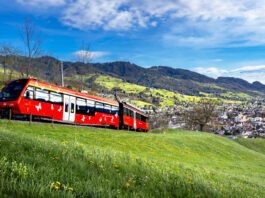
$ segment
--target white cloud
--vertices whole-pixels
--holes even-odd
[[[249,73],[237,74],[233,76],[234,75],[230,75],[230,76],[239,78],[249,81],[247,82],[251,82],[251,83],[255,81],[258,81],[264,84],[265,86],[265,81],[264,77],[265,75],[265,71],[261,71],[259,72],[253,72]],[[227,76],[229,76],[228,74]]]
[[[91,60],[100,58],[106,56],[110,54],[109,52],[99,51],[92,51],[81,50],[74,52],[74,56],[79,59],[85,59],[85,61],[89,61]]]
[[[227,70],[216,68],[218,67],[207,67],[209,68],[201,67],[197,67],[193,69],[196,72],[209,76],[214,77],[214,78],[219,77],[228,72]]]
[[[65,4],[66,3],[65,0],[15,0],[19,3],[23,5],[36,6],[43,6],[47,7],[54,6],[60,6]]]
[[[246,66],[231,70],[233,71],[231,72],[247,72],[260,71],[264,71],[265,73],[265,65],[259,65],[255,66]]]
[[[265,44],[265,0],[194,0],[159,0],[155,1],[151,0],[17,0],[17,2],[31,6],[36,6],[45,5],[46,7],[64,5],[60,10],[58,10],[62,23],[68,26],[80,29],[91,29],[100,28],[106,30],[124,31],[139,28],[157,27],[162,23],[168,23],[168,29],[163,37],[164,43],[187,46],[211,47],[222,46],[228,47],[247,46],[255,46]]]
[[[101,28],[107,30],[129,30],[135,26],[146,27],[146,20],[148,20],[141,11],[137,8],[131,5],[131,3],[127,0],[96,0],[98,1],[90,0],[78,0],[71,3],[70,2],[63,12],[62,22],[67,25],[80,29],[86,29]]]
[[[265,65],[258,65],[256,66],[245,66],[234,69],[222,69],[215,67],[197,67],[193,69],[193,71],[212,77],[216,78],[222,76],[235,77],[244,79],[250,82],[259,81],[264,84],[265,84],[265,77],[264,79],[265,73]]]

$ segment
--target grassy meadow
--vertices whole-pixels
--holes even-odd
[[[145,133],[139,133],[93,128],[32,123],[32,125],[10,121],[0,121],[0,197],[139,197],[265,197],[265,140],[258,140],[240,139],[236,141],[211,134],[176,130],[166,130],[163,134]]]

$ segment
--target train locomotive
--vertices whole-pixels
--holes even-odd
[[[24,118],[31,118],[43,120],[50,120],[55,122],[102,127],[108,127],[112,128],[146,132],[149,130],[148,115],[141,110],[125,102],[122,102],[118,100],[112,100],[84,93],[81,93],[73,90],[39,81],[33,78],[29,78],[25,79],[19,79],[9,82],[2,90],[0,96],[0,109],[1,117]]]

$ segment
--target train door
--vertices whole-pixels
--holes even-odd
[[[75,120],[76,105],[76,98],[72,96],[70,98],[70,108],[69,121],[74,122]]]
[[[137,129],[136,120],[136,112],[134,110],[133,114],[134,124],[133,122],[134,126],[134,129]]]
[[[66,95],[64,95],[64,105],[63,120],[66,121],[74,122],[75,120],[75,114],[76,108],[75,110],[76,102],[76,98],[72,96]]]

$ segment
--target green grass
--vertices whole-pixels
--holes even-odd
[[[231,98],[238,98],[247,99],[251,98],[251,96],[245,93],[238,92],[232,93],[234,92],[228,92],[220,94],[221,96]]]
[[[21,78],[21,74],[18,72],[14,70],[12,72],[12,79],[14,79]],[[6,69],[5,78],[8,82],[9,79],[11,70],[10,69]],[[0,68],[0,75],[1,79],[3,79],[4,71],[4,69],[2,68]]]
[[[128,94],[138,94],[143,91],[145,95],[151,99],[153,97],[157,97],[161,99],[160,107],[161,106],[172,106],[174,105],[176,100],[190,102],[198,101],[201,97],[191,96],[185,95],[170,91],[163,89],[156,89],[152,88],[148,89],[147,88],[143,86],[125,82],[121,79],[116,78],[104,75],[100,75],[96,78],[95,83],[105,88],[110,91],[114,88],[119,88]],[[151,102],[146,102],[142,103],[136,102],[137,106],[142,107],[146,105],[148,106]]]
[[[4,121],[0,121],[0,197],[264,197],[265,187],[265,155],[250,148],[226,138],[210,134],[185,131],[167,130],[163,134],[139,133],[80,127],[43,124],[31,124]],[[261,140],[258,144],[260,148],[264,148],[265,141]],[[55,183],[56,181],[60,181],[60,185]]]
[[[116,78],[108,76],[103,75],[99,75],[95,81],[95,83],[99,85],[108,89],[108,90],[112,90],[113,88],[118,87],[123,90],[127,92],[125,93],[130,93],[137,94],[145,90],[146,88],[146,87],[130,83],[125,82],[121,79]]]
[[[151,105],[152,97],[156,97],[160,99],[160,104],[158,104],[162,107],[169,106],[174,106],[177,101],[186,102],[190,102],[192,103],[197,102],[203,97],[195,96],[191,96],[182,94],[175,92],[170,91],[163,89],[147,88],[143,86],[125,82],[121,79],[116,78],[105,75],[98,75],[98,76],[95,81],[95,83],[101,86],[110,91],[114,88],[119,88],[128,94],[133,94],[137,95],[141,92],[142,92],[146,95],[146,99],[147,101],[142,102],[138,102],[136,101],[135,103],[138,107],[149,106]],[[240,101],[219,99],[221,101],[225,103],[241,103]],[[215,99],[218,99],[218,98],[215,97],[210,94],[209,94],[202,92],[200,93],[204,95],[204,97]],[[249,95],[243,93],[239,93],[235,96],[239,96],[242,98],[247,98],[248,96]],[[210,84],[206,84],[200,83],[201,85],[210,87]],[[218,86],[214,85],[216,89],[220,88]],[[230,95],[229,93],[229,97],[234,98]],[[129,102],[133,103],[133,100]]]
[[[215,84],[203,83],[198,82],[196,81],[192,81],[193,83],[203,87],[211,88],[215,89],[224,90],[226,89]]]
[[[248,139],[240,138],[235,140],[237,141],[237,142],[242,145],[248,148],[261,153],[265,155],[265,139]]]
[[[134,105],[140,107],[148,107],[153,105],[150,103],[138,100],[131,100],[130,102]]]

